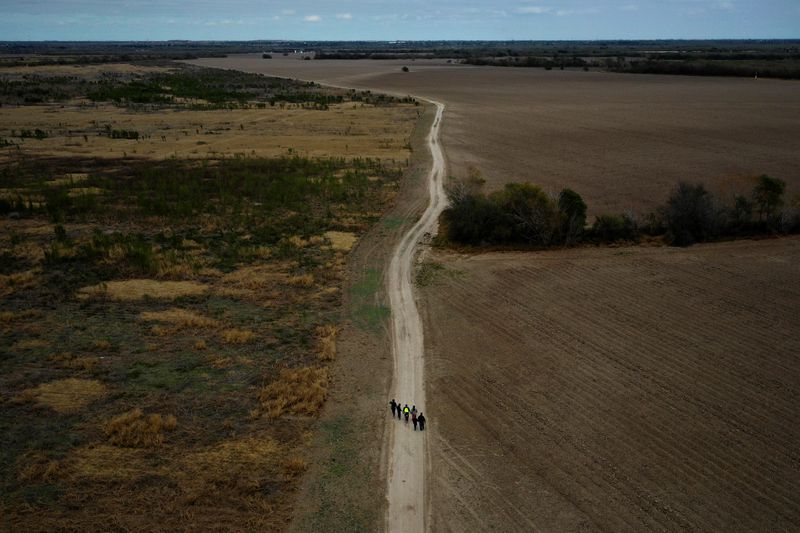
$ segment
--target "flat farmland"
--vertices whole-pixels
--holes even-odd
[[[242,55],[225,58],[203,59],[192,63],[432,98],[447,104],[441,135],[451,176],[465,176],[470,166],[479,169],[491,190],[511,181],[530,181],[557,192],[561,187],[571,187],[581,194],[589,205],[590,215],[610,211],[632,211],[644,214],[663,201],[677,181],[702,182],[722,195],[738,189],[741,179],[765,173],[789,182],[788,197],[800,192],[800,82],[779,80],[640,75],[527,68],[477,67],[446,63],[442,60],[409,61],[391,60],[320,60],[302,61],[293,56],[264,60],[258,55]],[[400,71],[407,64],[411,72]]]
[[[633,247],[469,256],[436,251],[423,271],[431,272],[421,290],[426,337],[431,466],[430,493],[434,531],[567,531],[586,530],[637,531],[676,530],[761,531],[796,530],[800,521],[800,411],[800,365],[797,358],[800,351],[800,239],[720,243],[685,249]]]

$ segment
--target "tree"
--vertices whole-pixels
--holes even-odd
[[[510,240],[521,241],[540,246],[547,246],[551,243],[558,226],[558,214],[553,201],[541,188],[529,183],[510,183],[505,185],[503,190],[495,193],[490,197],[504,215],[504,223],[510,226]]]
[[[667,238],[669,242],[678,246],[688,246],[694,243],[708,240],[716,234],[718,225],[718,213],[715,207],[713,197],[701,184],[693,185],[683,182],[676,187],[669,198],[667,204],[663,209],[667,228]]]
[[[586,215],[587,207],[580,195],[571,189],[564,188],[559,195],[558,206],[560,222],[561,237],[567,245],[574,243],[580,236],[586,223]]]
[[[757,183],[753,190],[753,202],[758,213],[758,222],[767,224],[767,226],[773,226],[777,218],[779,208],[783,205],[783,196],[786,186],[785,181],[765,175],[761,175],[758,179]]]

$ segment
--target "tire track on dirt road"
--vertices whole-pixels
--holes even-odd
[[[402,403],[416,404],[420,411],[425,411],[423,325],[415,302],[412,280],[413,267],[417,244],[425,234],[435,232],[438,219],[447,202],[444,190],[444,156],[439,143],[439,136],[444,104],[430,100],[437,108],[428,138],[428,146],[431,152],[432,164],[428,177],[429,202],[421,217],[403,237],[392,254],[387,277],[387,287],[392,317],[393,379],[391,389],[393,397]],[[425,494],[426,446],[426,433],[414,432],[403,423],[392,423],[389,433],[389,459],[387,481],[387,507],[386,527],[389,532],[423,532],[426,526]]]

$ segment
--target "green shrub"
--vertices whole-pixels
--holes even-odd
[[[593,225],[591,232],[593,239],[599,242],[606,243],[621,241],[631,241],[636,242],[639,238],[639,229],[634,219],[629,214],[605,214],[597,216]]]
[[[586,215],[587,207],[581,196],[570,189],[566,188],[561,191],[558,201],[558,207],[560,222],[560,236],[562,241],[568,245],[573,243],[579,240],[586,224]]]
[[[697,242],[703,242],[711,239],[718,234],[720,218],[713,197],[701,184],[692,185],[682,181],[671,194],[666,205],[662,208],[667,231],[666,236],[668,243],[680,246],[687,246]]]
[[[786,185],[785,181],[776,178],[772,178],[766,175],[761,175],[758,180],[753,190],[753,205],[758,214],[758,222],[766,226],[766,229],[775,229],[777,221],[780,215],[779,210],[783,203],[783,195],[785,191]]]

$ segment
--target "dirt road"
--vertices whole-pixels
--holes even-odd
[[[403,238],[393,253],[387,279],[387,285],[392,315],[392,346],[394,366],[392,389],[392,396],[403,404],[416,405],[420,411],[425,411],[425,389],[423,380],[424,358],[422,322],[414,298],[412,276],[416,245],[427,233],[434,233],[439,215],[446,205],[446,197],[443,186],[444,172],[444,157],[438,141],[444,105],[434,101],[437,111],[428,139],[432,160],[432,166],[428,177],[429,191],[429,203],[422,216]],[[417,532],[425,530],[425,480],[426,446],[425,433],[415,432],[410,426],[398,421],[392,425],[389,437],[390,447],[387,496],[388,506],[386,522],[388,531],[407,532]]]

